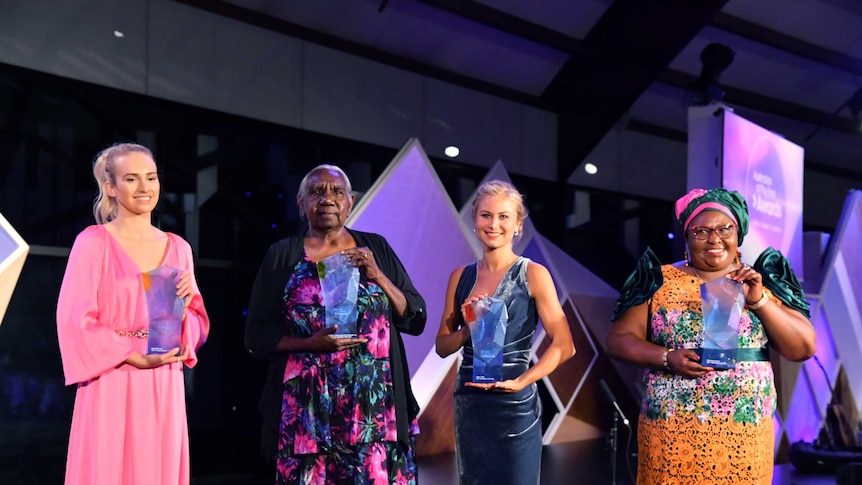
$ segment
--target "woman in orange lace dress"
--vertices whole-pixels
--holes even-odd
[[[685,261],[662,265],[648,248],[624,286],[616,307],[606,347],[610,356],[647,368],[644,377],[645,388],[638,426],[638,484],[759,484],[772,484],[774,443],[773,422],[776,400],[773,371],[769,359],[770,348],[792,361],[804,361],[815,352],[815,335],[804,293],[786,258],[771,247],[764,251],[751,267],[740,262],[738,248],[748,231],[748,210],[744,198],[736,192],[722,189],[695,189],[676,202],[676,215],[683,229],[687,249]],[[704,317],[700,284],[724,277],[742,284],[743,305],[736,332],[735,361],[725,368],[704,355]]]

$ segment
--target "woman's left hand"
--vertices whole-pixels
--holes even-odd
[[[356,247],[343,250],[340,254],[344,255],[348,261],[365,273],[366,278],[375,282],[380,287],[390,300],[391,307],[397,315],[406,316],[408,309],[407,299],[401,289],[393,283],[378,265],[374,254],[370,248],[366,247]]]
[[[743,292],[746,304],[750,305],[755,303],[761,299],[763,295],[762,275],[751,266],[743,264],[739,269],[729,273],[729,277],[734,280],[743,283]]]
[[[342,254],[345,255],[352,264],[364,271],[367,278],[375,281],[381,272],[377,264],[372,251],[367,247],[356,247],[342,251]]]
[[[468,382],[464,386],[482,389],[489,392],[512,393],[522,390],[524,386],[520,384],[518,380],[508,380],[504,381],[500,381],[492,383],[482,383]]]

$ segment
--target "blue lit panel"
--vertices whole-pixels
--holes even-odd
[[[846,201],[835,234],[831,239],[824,271],[823,284],[819,295],[827,318],[833,341],[842,365],[844,366],[852,394],[858,407],[862,402],[862,357],[862,313],[859,306],[862,301],[862,191],[850,191]]]

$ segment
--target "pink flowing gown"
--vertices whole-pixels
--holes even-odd
[[[58,335],[66,384],[78,384],[70,434],[65,483],[69,485],[187,485],[190,481],[189,450],[184,381],[182,363],[173,363],[153,369],[139,369],[124,362],[135,351],[146,355],[147,339],[120,335],[119,331],[147,330],[149,321],[146,298],[142,285],[141,270],[102,225],[93,225],[81,232],[73,245],[60,291],[57,312]],[[186,365],[193,368],[197,362],[197,351],[205,341],[209,330],[209,320],[194,276],[192,251],[187,241],[168,232],[168,242],[161,264],[190,271],[193,295],[183,323],[182,340],[191,350]]]

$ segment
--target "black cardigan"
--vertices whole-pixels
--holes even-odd
[[[278,430],[280,426],[284,371],[288,354],[275,351],[277,343],[288,333],[284,324],[283,301],[284,288],[297,262],[303,257],[304,237],[298,236],[281,240],[270,247],[261,265],[252,289],[245,329],[245,346],[251,355],[269,361],[268,374],[258,406],[263,418],[261,437],[261,454],[268,460],[274,460],[277,450]],[[400,332],[418,336],[424,329],[426,321],[425,301],[413,285],[402,264],[389,244],[382,236],[372,233],[349,230],[359,247],[369,247],[379,267],[407,299],[407,311],[405,317],[391,314],[390,343],[390,359],[393,381],[398,441],[409,443],[408,427],[410,422],[418,415],[419,407],[412,391],[405,352]]]

